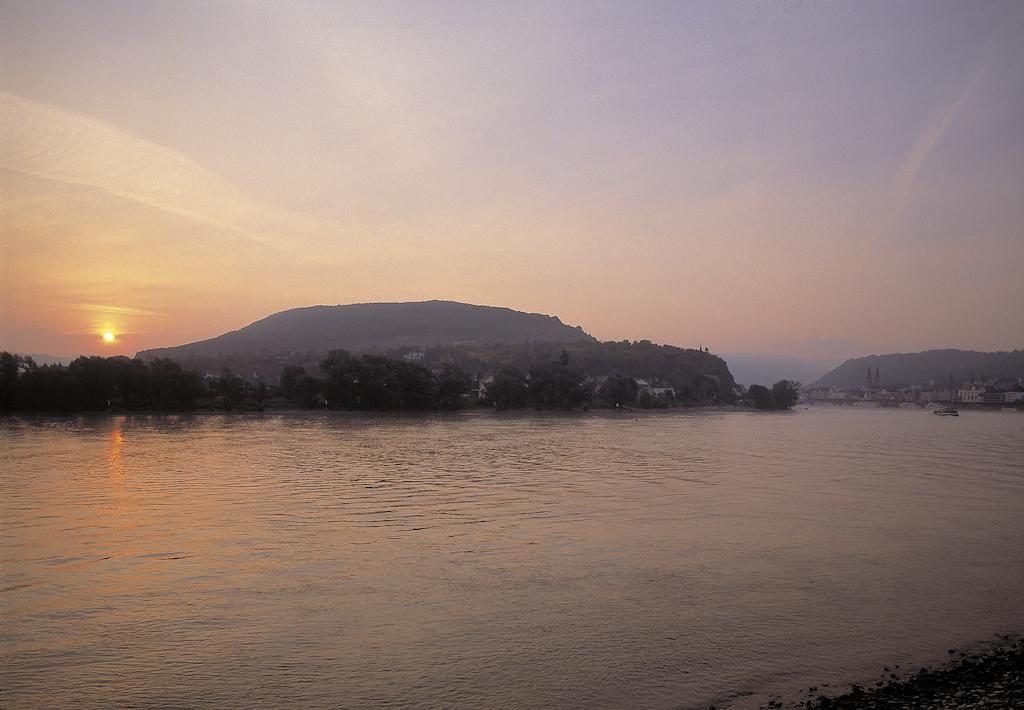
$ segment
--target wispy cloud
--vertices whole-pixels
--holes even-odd
[[[351,232],[335,221],[315,218],[254,200],[223,177],[203,167],[184,154],[136,136],[94,118],[0,91],[0,167],[13,173],[95,190],[231,235],[249,247],[280,253],[298,246],[323,252],[336,238]]]
[[[879,218],[865,245],[869,250],[879,243],[883,238],[891,234],[909,199],[921,171],[948,129],[953,125],[967,103],[977,85],[987,73],[991,62],[987,60],[970,78],[955,98],[944,103],[934,110],[927,122],[919,133],[913,147],[905,156],[892,176],[889,189],[883,203]]]
[[[893,177],[894,217],[902,210],[914,186],[916,180],[923,166],[949,127],[955,120],[970,97],[973,90],[987,72],[989,64],[985,63],[974,75],[955,99],[934,112],[927,124],[920,134],[913,148],[906,157]]]
[[[143,316],[160,316],[164,314],[150,310],[130,307],[83,303],[77,305],[77,308],[84,311],[116,315]]]

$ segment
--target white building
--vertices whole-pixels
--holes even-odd
[[[984,390],[973,385],[968,389],[959,389],[957,397],[957,401],[963,403],[982,403],[984,396]]]

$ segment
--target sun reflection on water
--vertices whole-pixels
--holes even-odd
[[[123,457],[124,437],[122,429],[123,425],[123,418],[118,418],[114,424],[114,429],[110,432],[109,445],[107,451],[108,472],[111,479],[120,482],[124,481],[124,470]]]

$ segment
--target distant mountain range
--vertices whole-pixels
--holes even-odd
[[[943,349],[912,353],[898,353],[860,357],[848,360],[813,383],[813,387],[832,387],[849,388],[866,385],[869,366],[873,373],[877,367],[880,383],[884,386],[933,385],[941,387],[948,386],[951,379],[956,387],[969,380],[1014,379],[1024,376],[1024,349],[1007,352],[982,352],[951,349]]]
[[[581,328],[565,325],[557,317],[502,308],[445,301],[405,302],[303,307],[276,313],[240,329],[210,339],[173,347],[145,350],[137,356],[146,359],[165,357],[177,360],[243,353],[272,353],[306,351],[324,351],[339,348],[355,352],[375,351],[400,347],[420,348],[439,345],[474,344],[495,344],[596,341]]]
[[[76,358],[70,357],[61,357],[37,353],[16,353],[23,357],[31,357],[34,362],[38,365],[66,365]]]
[[[829,368],[821,364],[789,356],[758,353],[732,353],[720,355],[725,360],[736,382],[746,385],[757,384],[770,385],[780,380],[785,379],[802,383],[809,383],[821,377]]]

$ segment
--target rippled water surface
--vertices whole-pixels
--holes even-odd
[[[328,415],[153,417],[0,420],[3,460],[0,484],[0,642],[3,707],[369,707],[691,707],[752,703],[779,691],[792,698],[802,686],[869,679],[884,665],[941,662],[949,647],[1024,627],[1024,414],[968,411],[958,418],[936,417],[920,410],[822,409],[781,414],[721,413],[562,416],[473,414],[413,418]]]

